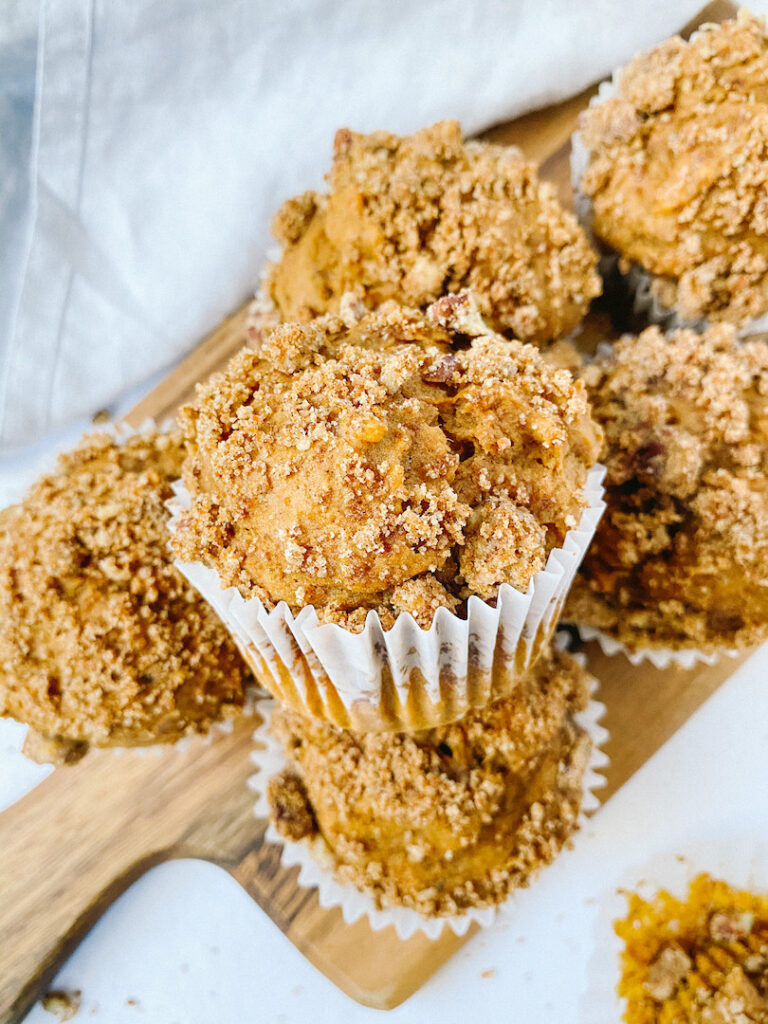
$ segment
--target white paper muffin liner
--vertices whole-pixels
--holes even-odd
[[[663,304],[652,288],[657,276],[636,263],[632,263],[628,273],[623,275],[633,299],[633,312],[667,331],[689,328],[701,332],[711,325],[706,317],[685,318],[674,309]],[[600,270],[604,279],[617,266],[620,256],[595,237],[592,227],[592,200],[579,190],[581,179],[589,164],[590,153],[578,130],[572,134],[570,165],[572,186],[574,194],[574,211],[594,248],[600,253]],[[596,94],[591,98],[589,106],[594,107],[615,96],[618,89],[618,79],[624,67],[614,69],[612,76],[601,83]],[[738,335],[742,337],[768,332],[768,312],[736,328]]]
[[[587,506],[576,529],[569,531],[562,548],[551,550],[545,568],[534,576],[525,594],[503,583],[495,609],[473,595],[469,600],[466,620],[440,607],[429,630],[421,629],[409,613],[400,614],[391,630],[384,631],[377,613],[369,611],[363,631],[355,634],[332,623],[320,624],[313,606],[306,606],[295,616],[283,601],[270,612],[259,599],[244,600],[235,587],[222,589],[217,572],[200,562],[174,564],[211,604],[241,646],[261,683],[276,697],[299,711],[357,731],[411,731],[450,722],[509,693],[520,675],[533,663],[552,636],[566,595],[605,507],[602,500],[604,467],[595,465],[588,475],[585,491]],[[190,503],[190,495],[180,480],[168,505],[173,515],[169,527],[172,533]]]
[[[656,276],[638,264],[633,263],[628,273],[624,275],[633,298],[633,312],[644,317],[651,323],[657,325],[667,332],[671,332],[684,328],[692,329],[701,333],[713,324],[707,317],[685,318],[672,308],[665,306],[652,289]],[[768,312],[736,328],[738,337],[742,339],[768,332]]]
[[[186,753],[193,744],[200,743],[207,746],[218,736],[232,733],[234,718],[242,714],[253,715],[256,699],[261,695],[256,686],[251,686],[246,693],[243,707],[232,716],[212,723],[205,734],[193,733],[183,736],[173,742],[130,746],[101,746],[95,745],[90,749],[107,751],[113,755],[119,756],[129,751],[141,757],[160,756],[167,750],[172,749],[180,753]],[[152,433],[156,431],[163,432],[170,430],[173,425],[173,419],[167,419],[158,424],[152,417],[148,417],[135,427],[124,421],[111,420],[104,423],[95,423],[82,434],[81,438],[96,434],[107,434],[119,443],[124,443],[131,438]],[[58,456],[57,452],[52,459],[46,459],[44,465],[40,465],[38,476],[53,471]],[[244,660],[248,663],[248,659],[238,645]],[[22,748],[21,756],[28,760],[24,754]]]
[[[648,660],[656,669],[665,669],[673,665],[691,670],[696,664],[714,665],[724,656],[735,658],[741,653],[737,650],[725,648],[716,652],[705,652],[694,649],[642,648],[630,651],[625,645],[592,626],[574,624],[583,642],[596,641],[606,655],[624,654],[633,666],[637,666]]]
[[[601,907],[594,933],[594,950],[589,962],[587,988],[580,1004],[580,1019],[586,1022],[618,1022],[624,1019],[625,1006],[617,991],[621,970],[622,939],[614,932],[614,923],[626,918],[628,911],[626,893],[635,893],[652,902],[662,889],[679,899],[686,899],[691,881],[704,872],[736,889],[746,890],[759,895],[768,894],[768,845],[745,837],[743,841],[721,840],[695,844],[657,857],[649,863],[635,866],[622,875],[618,885],[612,887],[601,900]]]
[[[270,822],[265,835],[268,841],[281,847],[281,861],[284,867],[299,866],[298,883],[305,888],[317,888],[319,904],[324,908],[339,907],[346,923],[352,924],[364,915],[375,932],[392,925],[400,939],[406,940],[418,931],[435,940],[448,927],[457,935],[463,936],[474,922],[484,927],[492,923],[499,909],[495,906],[469,909],[460,916],[429,917],[407,907],[378,907],[373,895],[350,884],[343,884],[334,879],[334,856],[321,837],[295,842],[285,840]],[[269,808],[266,793],[267,781],[286,767],[287,759],[279,743],[270,732],[271,716],[278,703],[271,698],[257,703],[257,711],[264,719],[254,735],[257,747],[251,755],[258,772],[249,779],[249,786],[258,796],[253,810],[256,818],[269,820]],[[592,741],[592,750],[583,778],[583,797],[574,835],[585,824],[587,817],[599,807],[600,801],[595,791],[606,784],[602,773],[609,761],[602,748],[608,737],[607,730],[598,723],[605,713],[605,705],[592,698],[586,709],[574,716],[575,721],[587,732]],[[598,682],[592,679],[591,693],[598,689]]]

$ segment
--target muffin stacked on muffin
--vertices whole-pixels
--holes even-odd
[[[589,741],[577,719],[587,704],[588,678],[568,655],[552,653],[549,641],[570,578],[564,569],[547,567],[553,552],[563,551],[589,511],[588,479],[601,441],[580,382],[545,363],[535,348],[489,331],[467,292],[439,299],[424,312],[387,303],[371,314],[353,302],[343,303],[345,318],[330,315],[265,331],[257,352],[244,349],[181,416],[189,452],[173,525],[177,564],[220,604],[262,682],[284,703],[274,722],[290,765],[270,789],[276,826],[289,838],[320,836],[331,851],[340,877],[364,888],[379,900],[442,916],[498,901],[554,856],[575,826]],[[535,605],[543,576],[558,583]]]
[[[580,666],[549,646],[559,609],[600,512],[594,465],[600,440],[581,389],[568,372],[546,365],[528,340],[544,346],[574,329],[600,288],[595,256],[578,224],[515,149],[462,141],[458,124],[446,121],[405,138],[386,133],[337,133],[328,194],[309,193],[285,203],[272,224],[283,254],[267,271],[251,324],[252,350],[239,354],[182,415],[189,453],[174,521],[177,564],[221,610],[264,684],[282,703],[274,724],[289,765],[270,785],[271,814],[283,838],[308,840],[330,852],[339,877],[373,894],[376,900],[442,916],[497,903],[555,855],[575,827],[590,742],[579,719],[590,685]]]
[[[207,732],[213,723],[228,719],[242,708],[249,672],[217,616],[173,567],[168,553],[167,512],[164,505],[184,458],[181,435],[151,432],[118,441],[108,434],[87,435],[74,450],[60,457],[56,470],[38,480],[21,503],[0,513],[0,712],[30,726],[25,751],[39,760],[75,761],[91,746],[137,746],[172,742],[186,735]]]

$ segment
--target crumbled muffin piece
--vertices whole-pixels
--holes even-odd
[[[305,836],[315,841],[320,835],[333,855],[337,879],[371,892],[380,904],[402,904],[429,915],[457,914],[469,907],[500,903],[514,888],[525,887],[540,867],[552,862],[575,828],[582,796],[582,782],[591,740],[573,718],[588,700],[588,676],[571,656],[549,650],[510,697],[472,713],[457,723],[416,734],[356,734],[282,708],[275,711],[272,727],[290,762],[287,772],[274,779],[269,791],[274,825],[287,838],[298,839],[292,813],[286,827],[284,806],[298,803],[293,794],[297,777],[303,781],[302,801],[312,810],[303,819],[308,825]]]
[[[80,990],[53,990],[44,994],[41,998],[41,1005],[44,1010],[58,1017],[59,1021],[66,1022],[76,1017],[81,1007],[82,995]]]
[[[466,538],[460,553],[460,568],[469,588],[482,597],[494,596],[502,580],[523,591],[534,574],[543,568],[546,545],[546,530],[529,510],[520,506],[505,496],[490,498],[472,513],[465,532]]]
[[[685,319],[705,318],[742,325],[768,310],[768,93],[765,85],[768,72],[768,41],[763,20],[741,11],[735,20],[703,27],[688,44],[674,37],[628,63],[619,78],[617,95],[583,113],[580,134],[590,152],[590,162],[581,180],[581,190],[591,198],[594,233],[622,256],[627,265],[633,261],[657,276],[652,288],[663,305],[673,308]]]
[[[707,650],[747,646],[768,639],[768,494],[765,483],[768,466],[768,346],[760,340],[739,345],[731,327],[718,324],[701,335],[684,329],[666,337],[655,327],[615,344],[613,353],[583,371],[595,415],[605,430],[606,510],[566,604],[565,615],[571,621],[600,628],[631,648],[659,646]]]
[[[243,704],[248,671],[217,616],[169,562],[166,501],[171,495],[170,482],[178,477],[184,457],[181,435],[150,433],[117,443],[107,434],[92,434],[59,460],[55,471],[37,481],[21,504],[5,509],[0,517],[0,713],[31,725],[28,752],[42,759],[70,762],[79,758],[89,747],[170,742],[190,732],[206,732],[214,721],[234,714]]]
[[[626,1001],[624,1020],[629,1024],[656,1024],[662,1020],[682,1024],[768,1024],[768,899],[730,888],[726,883],[701,874],[692,883],[686,900],[679,900],[663,890],[652,902],[630,893],[628,916],[616,924],[616,932],[626,943],[622,955],[622,975],[617,991]]]
[[[422,576],[413,577],[393,588],[389,602],[394,616],[403,612],[409,612],[420,626],[427,629],[431,625],[434,615],[439,607],[444,607],[453,613],[461,603],[433,575],[426,574]]]
[[[181,560],[201,560],[215,567],[223,584],[272,605],[284,599],[294,611],[312,603],[321,620],[361,630],[367,610],[377,610],[387,625],[404,609],[426,628],[440,605],[456,611],[477,585],[482,596],[493,600],[502,582],[524,590],[552,547],[560,545],[585,508],[584,485],[600,442],[582,386],[566,371],[547,366],[535,348],[489,333],[473,312],[480,336],[464,339],[462,348],[435,312],[422,313],[388,304],[348,326],[332,314],[305,324],[288,324],[266,332],[258,353],[245,349],[232,360],[226,371],[198,389],[198,402],[181,413],[190,453],[183,470],[192,505],[178,523],[174,546]]]
[[[586,313],[590,300],[601,292],[595,256],[575,219],[561,208],[550,185],[539,181],[534,166],[524,161],[518,150],[479,142],[463,143],[459,124],[448,120],[404,138],[381,131],[362,136],[343,129],[336,134],[328,194],[309,192],[285,203],[274,219],[273,232],[283,247],[282,257],[266,278],[269,293],[284,320],[305,320],[328,312],[339,313],[342,296],[350,292],[372,309],[388,299],[423,308],[444,294],[472,288],[482,314],[496,330],[539,344],[569,333]]]
[[[301,778],[293,768],[288,768],[268,781],[267,794],[275,826],[281,835],[292,840],[298,840],[316,830],[315,818]]]

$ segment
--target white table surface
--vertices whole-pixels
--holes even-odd
[[[503,1020],[508,1024],[614,1024],[584,1018],[579,1005],[596,972],[613,984],[616,965],[598,963],[593,954],[601,939],[600,909],[621,884],[659,855],[691,854],[711,842],[759,847],[768,841],[768,646],[757,652],[594,818],[569,850],[533,886],[506,905],[496,924],[475,937],[413,997],[389,1014],[364,1008],[347,998],[309,964],[261,910],[224,871],[204,862],[182,861],[159,866],[141,879],[108,911],[64,966],[51,987],[82,990],[82,1006],[77,1019],[102,1024],[269,1024],[339,1023],[360,1024],[385,1019],[397,1024],[462,1024],[474,1018]],[[27,763],[18,752],[21,732],[13,723],[0,719],[0,808],[8,805],[49,771]],[[12,498],[50,456],[45,450],[35,462],[27,457],[0,465],[0,506]],[[27,1017],[28,1024],[52,1024],[56,1019],[37,1005]],[[122,408],[129,408],[138,395],[128,396]],[[73,433],[58,442],[71,444]]]

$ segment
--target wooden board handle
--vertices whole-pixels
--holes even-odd
[[[91,753],[76,767],[57,769],[27,796],[0,816],[0,1024],[21,1020],[65,958],[106,909],[146,869],[172,857],[201,856],[232,870],[262,844],[264,827],[252,817],[253,797],[245,785],[252,768],[249,757],[253,720],[244,719],[232,735],[218,738],[207,747],[197,739],[185,754],[171,749],[159,756],[127,752],[118,757],[108,751]]]

